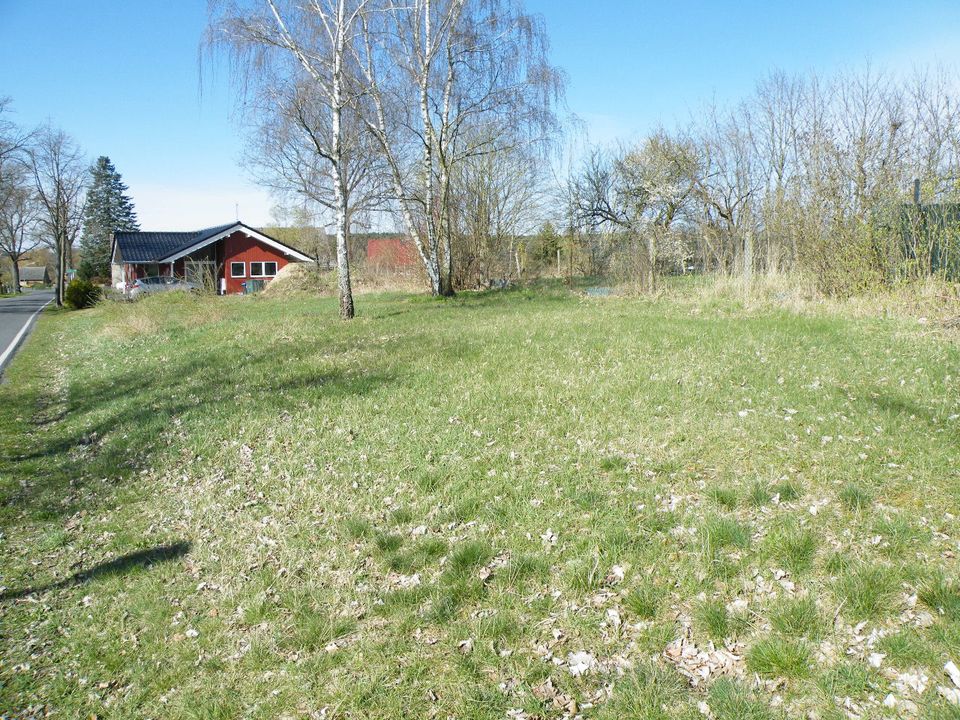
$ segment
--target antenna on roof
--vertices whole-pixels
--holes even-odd
[[[235,202],[235,220],[239,222],[239,204]]]

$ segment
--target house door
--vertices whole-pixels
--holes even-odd
[[[217,280],[216,263],[212,261],[186,260],[184,264],[184,271],[186,281],[213,292],[217,290]]]

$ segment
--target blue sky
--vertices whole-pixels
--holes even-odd
[[[249,180],[238,162],[243,149],[228,72],[205,61],[201,82],[199,45],[206,21],[206,0],[0,0],[0,95],[12,97],[17,120],[27,126],[49,120],[72,134],[90,156],[109,155],[128,183],[144,228],[158,229],[192,228],[233,220],[236,204],[242,219],[255,225],[269,222],[272,199]],[[677,3],[604,0],[527,0],[527,7],[543,15],[551,38],[554,61],[569,73],[569,109],[585,120],[592,140],[602,142],[638,136],[658,124],[685,122],[710,98],[732,103],[749,93],[757,79],[775,67],[791,71],[817,70],[829,74],[867,62],[898,72],[938,60],[960,66],[960,2],[953,0],[904,1],[818,0]]]

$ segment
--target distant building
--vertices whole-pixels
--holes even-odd
[[[19,268],[20,283],[22,287],[30,287],[51,284],[51,279],[48,269],[44,266],[28,266]]]
[[[418,261],[416,249],[412,242],[403,236],[370,238],[367,242],[367,263],[380,269],[389,270],[400,270],[416,266]]]

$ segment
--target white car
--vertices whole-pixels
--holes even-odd
[[[134,281],[126,285],[125,294],[132,300],[146,294],[169,291],[196,291],[201,288],[196,284],[174,276],[149,276]]]

